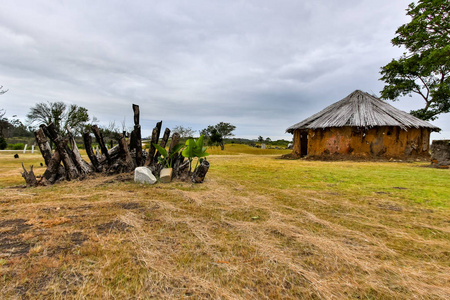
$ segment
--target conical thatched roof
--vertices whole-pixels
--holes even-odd
[[[344,98],[310,117],[288,128],[286,131],[290,133],[298,129],[312,129],[334,127],[342,127],[347,126],[368,128],[378,126],[398,126],[406,130],[409,128],[429,128],[433,130],[439,130],[439,128],[427,122],[417,118],[392,106],[385,102],[367,93],[357,90]]]

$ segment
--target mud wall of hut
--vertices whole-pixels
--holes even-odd
[[[351,127],[340,127],[336,128],[316,129],[309,129],[305,131],[296,130],[294,133],[294,140],[293,151],[298,155],[305,152],[301,147],[306,145],[301,143],[301,135],[307,133],[308,138],[307,145],[307,156],[318,156],[332,154],[340,154],[362,156],[367,157],[371,156],[378,157],[383,156],[388,158],[395,157],[429,156],[429,152],[430,130],[423,128],[411,128],[407,130],[403,130],[399,127],[377,127],[366,129]]]

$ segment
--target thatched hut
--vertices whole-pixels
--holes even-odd
[[[397,109],[385,102],[367,93],[357,90],[344,98],[303,121],[289,127],[286,131],[294,135],[293,154],[298,157],[307,156],[320,156],[334,154],[369,157],[405,158],[413,156],[429,156],[430,131],[439,131],[438,127],[434,126],[407,113]]]

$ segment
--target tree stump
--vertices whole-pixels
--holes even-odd
[[[203,182],[207,172],[208,172],[210,164],[209,163],[206,159],[204,159],[192,174],[191,177],[192,182],[195,183],[201,183]]]
[[[37,181],[35,175],[33,171],[33,166],[30,167],[30,171],[28,173],[22,162],[22,167],[24,171],[25,172],[21,173],[26,182],[26,186],[29,187],[36,187],[37,185]]]
[[[34,132],[35,138],[41,153],[44,159],[46,165],[48,165],[52,156],[52,151],[49,143],[42,128],[40,128]]]

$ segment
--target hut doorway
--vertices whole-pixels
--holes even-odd
[[[302,132],[300,135],[300,145],[301,145],[300,149],[300,153],[301,157],[303,157],[307,155],[308,140],[308,136],[307,132]]]

